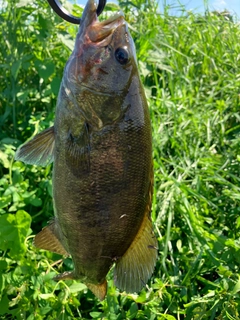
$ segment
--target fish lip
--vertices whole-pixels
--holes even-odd
[[[125,24],[124,15],[122,11],[119,11],[112,16],[105,20],[100,22],[97,16],[97,6],[94,0],[88,0],[83,12],[81,23],[79,27],[79,31],[76,39],[83,43],[87,44],[91,43],[95,45],[103,45],[102,41],[106,40],[107,41],[116,29],[121,25]]]
[[[127,23],[125,22],[124,18],[124,15],[122,11],[119,11],[112,16],[106,20],[99,22],[98,20],[93,23],[90,27],[88,32],[88,36],[91,41],[91,42],[95,43],[100,42],[104,40],[114,33],[117,28]]]

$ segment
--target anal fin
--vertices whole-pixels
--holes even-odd
[[[117,262],[115,268],[114,277],[115,285],[120,289],[127,292],[138,292],[144,287],[151,276],[154,270],[158,254],[157,250],[158,248],[157,240],[153,232],[152,222],[148,214],[146,214],[143,221],[141,226],[134,240],[126,252]]]
[[[36,235],[34,241],[34,245],[39,248],[42,249],[57,253],[63,255],[68,255],[68,253],[63,246],[60,241],[58,236],[57,227],[58,227],[56,222],[55,221],[50,224],[50,225],[46,227],[40,232]]]
[[[15,160],[23,161],[24,163],[29,164],[36,165],[45,166],[53,161],[53,156],[55,141],[54,131],[54,127],[53,126],[49,128],[38,134],[32,139],[21,146],[18,149],[15,155]]]
[[[88,283],[86,284],[87,286],[93,293],[98,299],[102,301],[105,298],[107,290],[107,282],[108,281],[104,280],[105,281],[100,284],[94,284]]]

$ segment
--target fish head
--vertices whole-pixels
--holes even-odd
[[[122,12],[118,12],[112,17],[104,21],[99,22],[96,12],[97,7],[94,0],[89,0],[85,8],[82,18],[82,20],[76,40],[73,56],[78,59],[78,67],[75,66],[77,72],[76,76],[79,83],[95,90],[104,92],[119,91],[123,90],[126,84],[126,80],[130,77],[133,66],[136,61],[134,43],[129,33],[127,24],[125,20]]]
[[[107,109],[100,105],[100,99],[106,107],[106,99],[112,99],[112,97],[123,97],[129,88],[129,84],[134,70],[137,70],[136,56],[134,43],[128,30],[128,26],[121,11],[104,21],[99,21],[96,12],[97,6],[94,0],[88,0],[83,13],[73,52],[65,69],[67,83],[73,97],[81,97],[80,105],[84,95],[85,104],[80,107],[86,110],[83,113],[87,114],[86,106],[92,99],[96,100],[96,95],[98,95],[98,102],[91,110],[91,117],[95,115],[98,119],[98,126],[104,123],[110,122],[120,116],[119,100],[115,103],[116,107],[115,110],[111,109],[111,112]],[[104,99],[99,97],[100,95],[105,97]]]

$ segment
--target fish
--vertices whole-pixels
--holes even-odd
[[[55,280],[80,280],[101,300],[105,298],[107,291],[106,277],[110,269],[114,266],[114,283],[118,289],[131,293],[140,291],[152,276],[158,256],[158,245],[151,218],[151,208],[153,188],[153,172],[151,122],[146,98],[139,74],[134,43],[122,12],[118,12],[106,20],[99,22],[96,12],[96,4],[94,0],[88,0],[82,16],[73,51],[65,67],[57,101],[54,125],[38,134],[17,149],[15,159],[29,164],[43,166],[53,163],[52,175],[54,218],[35,237],[34,243],[36,247],[72,257],[75,270],[56,275]]]

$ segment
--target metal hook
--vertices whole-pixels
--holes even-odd
[[[67,11],[58,0],[47,0],[50,5],[55,12],[62,18],[67,21],[74,24],[80,24],[82,19],[75,16],[74,16]],[[102,12],[106,4],[106,1],[108,0],[99,0],[98,6],[97,9],[97,15],[99,16]]]

